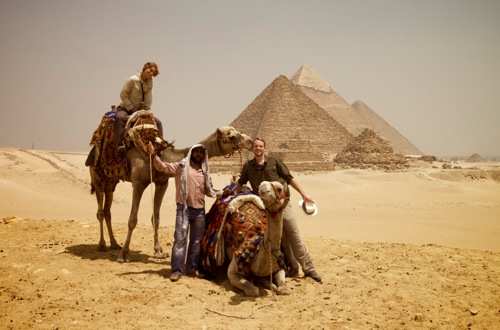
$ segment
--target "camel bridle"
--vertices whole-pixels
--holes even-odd
[[[217,145],[221,153],[226,158],[228,158],[235,154],[235,152],[239,152],[241,156],[241,149],[237,143],[230,139],[226,139],[222,138],[222,134],[219,134],[219,132],[216,132],[217,136],[216,141],[217,139]],[[233,148],[234,150],[228,153],[224,152],[223,144],[230,144]]]

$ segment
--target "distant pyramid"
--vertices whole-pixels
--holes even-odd
[[[334,119],[348,130],[352,134],[356,136],[362,132],[365,128],[372,128],[372,126],[368,120],[357,112],[356,110],[331,88],[329,84],[317,73],[307,65],[304,65],[289,79],[295,84],[310,98],[331,115]]]
[[[321,107],[325,109],[328,113],[352,134],[357,136],[367,128],[374,130],[380,136],[386,139],[393,147],[396,151],[406,155],[422,155],[423,153],[395,129],[361,101],[357,101],[350,106],[340,95],[338,95],[322,77],[307,65],[304,65],[292,76],[291,81],[295,84],[308,96]]]
[[[465,160],[468,162],[484,162],[484,159],[477,153],[473,153],[473,154]]]
[[[269,85],[254,100],[230,125],[252,137],[259,137],[265,140],[268,154],[277,156],[285,162],[292,171],[312,170],[329,170],[333,169],[332,161],[334,156],[346,146],[353,138],[351,134],[325,111],[306,95],[300,89],[284,76],[279,76]],[[228,170],[229,162],[218,157],[211,159],[211,169]],[[244,152],[244,161],[253,157],[252,152]],[[231,171],[234,171],[235,160],[233,156]]]
[[[389,141],[389,143],[394,147],[395,151],[404,155],[423,155],[423,153],[406,138],[382,118],[374,111],[361,101],[355,101],[352,106],[359,114],[366,118],[366,120],[370,122],[373,127],[373,130],[379,135]]]
[[[362,169],[373,168],[389,170],[394,170],[403,169],[409,167],[408,160],[401,154],[395,154],[390,144],[370,129],[365,129],[362,133],[353,139],[334,159],[334,163],[345,168],[360,168]]]

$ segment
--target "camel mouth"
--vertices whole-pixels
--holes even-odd
[[[285,199],[284,188],[282,184],[276,181],[276,182],[263,181],[260,185],[258,191],[259,191],[259,195],[268,209],[272,212],[276,212],[280,210],[285,203]]]

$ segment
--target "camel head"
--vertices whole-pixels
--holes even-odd
[[[285,206],[286,198],[286,189],[288,188],[277,181],[270,182],[268,181],[263,181],[259,186],[258,192],[266,208],[271,212],[277,212],[281,210]]]
[[[227,127],[218,128],[216,133],[217,135],[217,140],[219,147],[224,154],[230,154],[236,151],[244,149],[252,150],[253,140],[248,136],[238,131],[232,126],[225,126]]]

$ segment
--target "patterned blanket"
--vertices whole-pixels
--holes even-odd
[[[255,257],[260,247],[259,243],[263,240],[266,229],[267,221],[263,203],[261,199],[250,191],[245,194],[241,193],[235,196],[229,196],[214,203],[209,211],[206,215],[206,230],[201,242],[200,265],[200,271],[208,277],[206,278],[215,277],[218,272],[223,270],[227,270],[229,260],[225,255],[225,249],[231,247],[234,252],[239,271],[249,272],[249,268]],[[286,270],[289,270],[289,264],[282,252],[276,252],[275,256],[280,267]]]
[[[95,147],[94,166],[99,167],[104,170],[106,176],[123,180],[126,180],[126,176],[128,172],[126,156],[114,154],[116,149],[114,132],[115,112],[108,112],[102,117],[101,122],[93,134],[90,145]],[[148,158],[146,146],[151,141],[157,150],[163,150],[170,145],[160,137],[153,117],[150,111],[141,110],[136,112],[128,119],[124,132],[124,140],[128,149],[132,142],[138,151],[139,150],[143,157]]]
[[[90,143],[91,146],[95,146],[94,166],[102,168],[107,176],[121,178],[125,176],[127,169],[126,157],[115,155],[115,151],[114,122],[115,121],[113,112],[108,112],[102,117],[101,122],[93,134]]]

